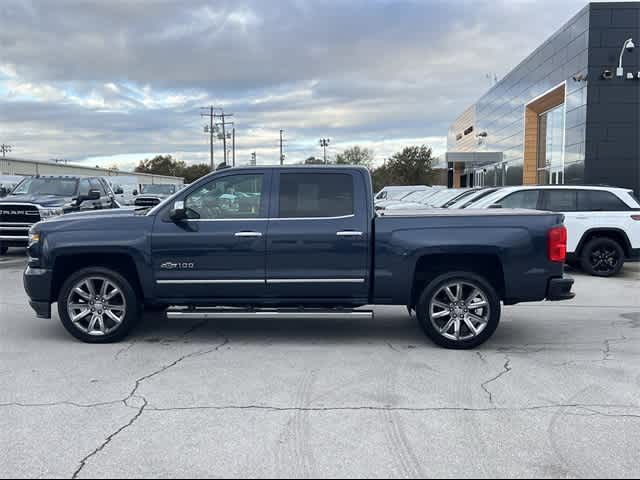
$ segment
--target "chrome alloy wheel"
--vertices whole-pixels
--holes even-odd
[[[455,341],[466,341],[474,338],[481,334],[487,326],[490,318],[490,307],[487,295],[478,285],[468,281],[455,281],[442,286],[432,298],[429,309],[430,320],[435,329],[445,338]]]
[[[118,286],[105,277],[89,277],[81,280],[72,288],[67,299],[67,311],[74,326],[84,333],[93,336],[103,336],[114,332],[121,324],[125,318],[127,305],[124,295]]]

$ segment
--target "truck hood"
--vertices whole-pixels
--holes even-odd
[[[52,195],[40,195],[29,194],[25,195],[9,195],[0,199],[0,204],[14,203],[25,204],[34,204],[46,208],[59,208],[71,203],[73,197],[64,197]]]
[[[148,232],[153,224],[154,217],[144,215],[132,208],[120,208],[116,209],[101,210],[85,212],[71,213],[48,219],[36,224],[36,228],[45,234],[55,232],[74,232],[74,235],[81,239],[82,232],[91,232],[98,231],[103,232],[103,237],[117,239],[119,235],[116,232],[124,230],[130,232],[139,230],[142,232]]]

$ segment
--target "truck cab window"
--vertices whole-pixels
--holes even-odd
[[[213,181],[197,189],[186,198],[185,205],[190,219],[242,219],[259,218],[261,213],[263,181],[263,175],[244,174],[226,176]]]
[[[279,218],[313,218],[346,216],[354,214],[354,189],[352,176],[348,174],[336,173],[282,173],[280,177],[279,206]]]

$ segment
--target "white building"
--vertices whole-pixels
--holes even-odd
[[[121,171],[70,164],[11,158],[0,157],[0,175],[36,176],[34,175],[49,176],[85,176],[114,177],[111,183],[118,184],[117,177],[137,178],[137,183],[141,185],[152,184],[165,184],[184,185],[184,179],[180,177],[176,177]]]

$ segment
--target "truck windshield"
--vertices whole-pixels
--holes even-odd
[[[142,185],[142,194],[146,194],[173,195],[176,191],[175,185],[170,185],[155,184],[151,185]]]
[[[71,197],[76,194],[78,183],[78,179],[60,178],[31,178],[23,181],[13,190],[12,195],[46,195],[66,197]]]

